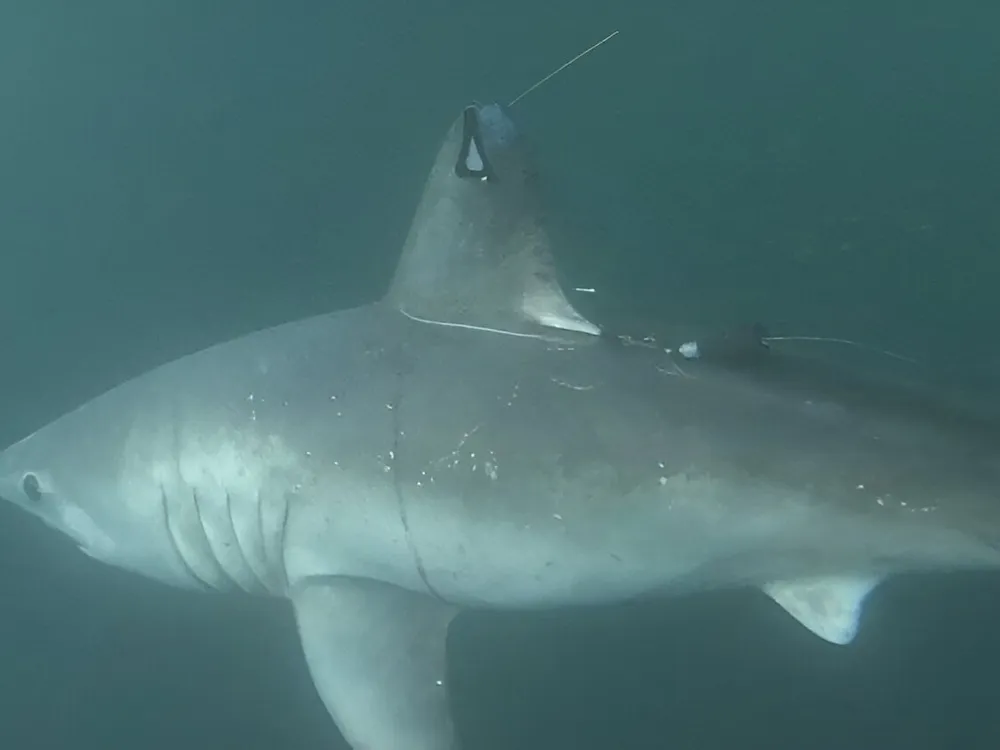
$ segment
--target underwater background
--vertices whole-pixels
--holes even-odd
[[[93,395],[164,361],[259,328],[372,300],[385,289],[433,157],[450,122],[471,99],[506,101],[612,30],[620,35],[519,102],[513,114],[535,146],[560,231],[559,264],[566,285],[598,289],[573,301],[612,316],[721,325],[761,320],[775,333],[851,338],[920,359],[937,377],[994,393],[1000,370],[998,347],[1000,253],[1000,4],[977,1],[544,0],[368,0],[364,3],[203,0],[35,0],[0,6],[0,444],[8,444]],[[733,592],[572,613],[465,615],[454,626],[449,648],[460,731],[474,750],[988,748],[1000,747],[1000,577],[962,574],[900,578],[871,596],[856,643],[846,648],[824,644],[758,592]],[[282,602],[181,593],[93,562],[26,515],[0,506],[0,749],[89,748],[340,748],[341,742],[308,677],[289,612]]]

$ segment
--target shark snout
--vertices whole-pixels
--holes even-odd
[[[86,494],[79,482],[73,479],[79,472],[74,465],[72,471],[64,467],[59,470],[44,458],[53,451],[44,431],[40,431],[11,446],[0,454],[0,498],[17,506],[35,516],[49,527],[67,536],[85,552],[95,556],[104,555],[114,546],[106,533],[92,515],[85,510],[79,499]]]

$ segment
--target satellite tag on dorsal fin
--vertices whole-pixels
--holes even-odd
[[[408,235],[388,296],[388,302],[411,318],[429,322],[470,327],[523,335],[543,335],[547,328],[598,335],[601,330],[576,311],[568,301],[555,275],[550,238],[543,224],[543,206],[538,194],[537,177],[528,149],[504,108],[498,104],[467,106],[448,133],[433,166]]]

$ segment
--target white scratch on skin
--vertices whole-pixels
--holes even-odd
[[[256,421],[256,412],[255,408],[251,407],[250,417],[252,421]],[[246,399],[249,403],[253,404],[255,400],[255,395],[251,392]]]
[[[520,333],[481,326],[428,319],[422,318],[412,314],[401,308],[398,310],[405,316],[417,322],[446,327],[464,329],[530,339],[545,340],[544,336],[533,334]],[[563,330],[567,330],[578,331],[582,329],[574,328],[567,328],[557,325],[552,327]],[[598,335],[599,331],[582,330],[582,332]]]
[[[438,465],[452,459],[452,467],[456,467],[460,462],[459,453],[468,441],[479,429],[481,425],[477,425],[469,431],[463,434],[458,445],[447,455],[436,460],[432,463]],[[472,456],[476,455],[473,452]]]
[[[512,393],[506,402],[506,406],[512,406],[518,395],[519,385],[518,383],[515,383],[513,387]]]
[[[594,386],[590,385],[575,385],[565,381],[555,378],[550,378],[551,381],[556,384],[573,390],[580,391],[585,391],[593,389]]]
[[[670,361],[674,371],[669,371],[660,366],[656,366],[656,370],[662,374],[670,376],[679,376],[687,378],[693,377],[682,369],[678,363]]]

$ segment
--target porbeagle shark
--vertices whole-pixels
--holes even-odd
[[[474,104],[466,107],[448,132],[433,165],[389,291],[376,303],[265,329],[162,365],[87,402],[0,453],[0,495],[67,535],[94,559],[178,586],[208,591],[238,590],[290,600],[315,687],[346,740],[357,750],[449,750],[458,746],[445,681],[445,636],[455,614],[469,608],[521,609],[593,604],[727,587],[758,587],[819,636],[838,644],[852,640],[865,596],[886,576],[916,570],[992,568],[1000,564],[1000,444],[996,422],[918,392],[863,378],[842,378],[773,350],[749,357],[687,356],[679,346],[644,345],[605,333],[578,312],[559,288],[531,153],[504,106]]]

